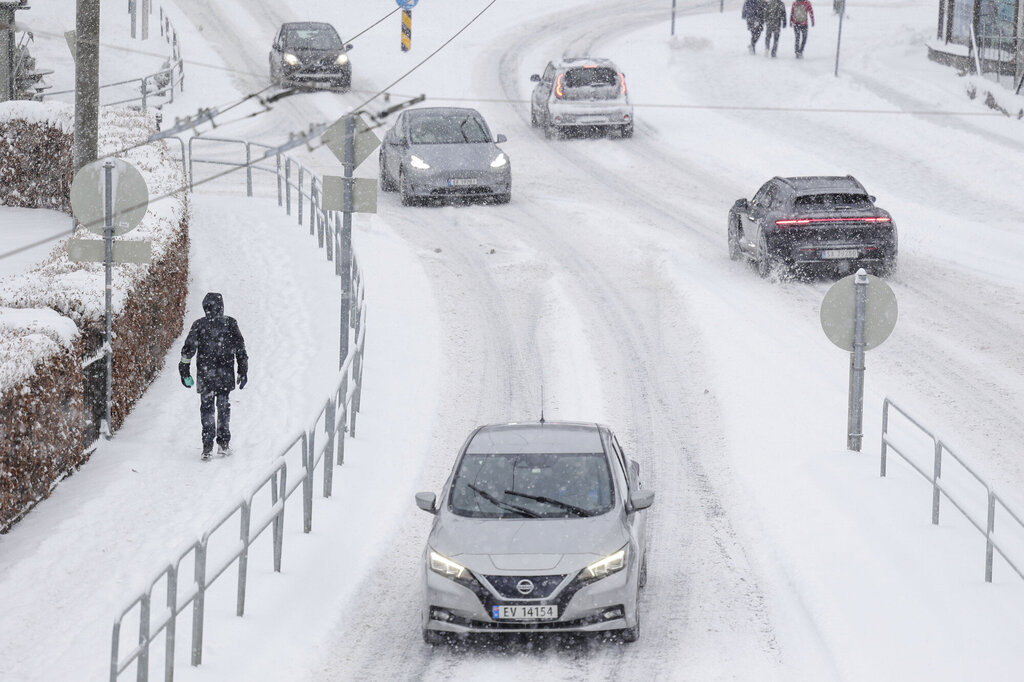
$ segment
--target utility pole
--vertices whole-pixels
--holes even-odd
[[[15,10],[25,8],[27,0],[0,1],[0,102],[14,100],[16,95],[14,65],[15,61]]]
[[[76,54],[75,99],[74,164],[75,172],[97,159],[98,120],[99,116],[99,45],[100,23],[100,0],[76,0]]]

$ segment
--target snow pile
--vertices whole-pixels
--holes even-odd
[[[0,308],[0,394],[21,383],[34,374],[36,365],[61,350],[70,350],[79,335],[78,329],[72,321],[50,309],[26,309]]]
[[[42,103],[33,101],[9,101],[0,103],[0,125],[15,122],[46,126],[55,128],[66,134],[73,134],[74,128],[74,107],[70,104],[55,102]]]

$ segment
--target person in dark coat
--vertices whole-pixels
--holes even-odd
[[[237,385],[240,390],[247,384],[248,359],[243,338],[235,319],[224,315],[223,297],[220,293],[206,293],[202,303],[205,315],[193,323],[182,348],[179,370],[182,383],[187,389],[194,385],[190,370],[192,357],[196,355],[196,387],[199,394],[202,429],[203,459],[210,458],[215,437],[221,453],[227,453],[231,436],[229,427],[230,413],[229,394],[236,384],[235,366],[237,362]]]
[[[767,0],[764,13],[766,45],[765,43],[766,54],[769,54],[770,47],[770,57],[776,57],[778,42],[781,32],[781,28],[787,27],[786,8],[782,0]]]
[[[756,50],[756,44],[760,37],[762,32],[764,21],[764,12],[765,0],[745,0],[740,17],[746,20],[748,29],[751,35],[751,40],[748,48],[751,54],[754,54]]]

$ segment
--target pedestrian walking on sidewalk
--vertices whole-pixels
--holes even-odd
[[[808,35],[808,19],[810,23],[810,26],[814,26],[814,18],[813,9],[809,0],[795,0],[791,6],[790,19],[790,23],[794,29],[795,35],[795,54],[798,59],[802,58]]]
[[[756,50],[756,45],[761,35],[764,22],[764,6],[765,0],[745,0],[740,17],[747,21],[747,27],[751,37],[749,48],[750,53],[754,54]]]
[[[193,323],[183,346],[179,368],[182,383],[187,389],[194,385],[190,370],[192,357],[196,356],[196,387],[200,397],[200,412],[202,428],[203,460],[210,459],[215,439],[219,447],[219,454],[229,454],[230,432],[230,411],[229,394],[235,387],[237,362],[237,387],[242,390],[247,382],[248,359],[243,338],[235,319],[224,315],[223,295],[211,292],[206,294],[202,303],[205,315]]]
[[[766,56],[770,52],[770,56],[774,58],[776,55],[781,29],[787,27],[786,12],[786,7],[782,0],[767,0],[765,7],[764,14],[765,36],[766,40],[765,44]]]

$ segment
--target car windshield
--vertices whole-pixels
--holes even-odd
[[[557,518],[594,516],[610,510],[614,500],[610,471],[606,457],[599,453],[559,453],[555,454],[533,453],[489,454],[465,454],[454,477],[451,498],[452,512],[462,516],[490,518]]]
[[[813,209],[853,208],[862,209],[873,207],[868,195],[851,193],[822,193],[795,197],[795,204],[796,208]]]
[[[330,27],[315,27],[299,29],[289,29],[284,32],[281,43],[284,48],[299,49],[329,50],[342,48],[342,41],[334,29]]]
[[[482,143],[491,141],[490,136],[482,120],[472,115],[447,114],[436,116],[421,116],[413,118],[409,125],[409,135],[411,143],[418,144]]]

